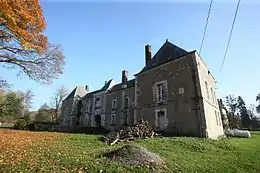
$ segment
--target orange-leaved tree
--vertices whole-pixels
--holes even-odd
[[[45,28],[45,23],[41,8],[39,4],[38,0],[32,0],[28,1],[20,0],[12,1],[14,0],[0,0],[0,66],[6,68],[13,68],[18,69],[18,74],[23,73],[30,77],[32,79],[38,82],[43,83],[50,83],[53,79],[57,78],[61,74],[62,74],[64,62],[64,56],[62,50],[60,46],[48,43],[48,40],[46,36],[44,36],[43,32]],[[7,84],[5,80],[0,78],[0,88]]]

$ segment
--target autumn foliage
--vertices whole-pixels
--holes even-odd
[[[32,79],[38,81],[36,82],[48,83],[62,74],[64,62],[64,56],[60,47],[56,45],[49,43],[47,37],[43,33],[45,26],[45,21],[38,0],[32,0],[28,1],[16,0],[17,1],[9,0],[0,0],[0,66],[7,68],[11,68],[20,70],[18,74],[23,73],[30,77]],[[5,81],[0,78],[0,88]]]
[[[42,12],[38,0],[23,1],[23,0],[14,1],[6,0],[0,0],[0,10],[1,8],[0,19],[1,27],[6,27],[1,30],[1,37],[6,41],[10,41],[15,38],[20,44],[22,48],[27,49],[34,49],[40,52],[46,47],[47,39],[42,33],[45,27],[45,22],[42,16]]]

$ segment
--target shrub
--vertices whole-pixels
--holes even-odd
[[[36,129],[35,123],[29,123],[31,124],[27,124],[26,129],[27,129],[31,131],[35,131]]]
[[[25,130],[28,124],[26,120],[24,119],[20,119],[16,121],[13,128],[17,130]]]
[[[35,130],[35,124],[29,119],[31,118],[26,117],[22,117],[18,119],[15,123],[13,127],[14,129],[19,130]]]

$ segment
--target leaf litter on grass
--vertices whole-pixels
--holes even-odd
[[[1,138],[0,139],[0,160],[1,166],[0,170],[3,172],[10,171],[19,171],[16,169],[23,169],[34,170],[39,169],[36,167],[40,165],[41,159],[39,158],[44,158],[44,153],[46,153],[47,148],[55,143],[55,139],[58,135],[58,133],[38,132],[20,131],[14,130],[10,130],[1,130],[0,133]],[[38,144],[41,146],[37,149],[37,153],[33,148],[33,145]]]

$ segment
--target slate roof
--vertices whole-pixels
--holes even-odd
[[[103,91],[107,90],[112,81],[112,79],[110,79],[102,88],[101,90]]]
[[[185,55],[191,53],[173,44],[167,40],[166,41],[153,57],[148,63],[139,73],[135,74],[135,76],[143,72],[153,68],[160,65],[164,64],[168,62],[179,58]]]
[[[112,81],[112,79],[110,79],[101,89],[97,90],[87,93],[84,97],[88,96],[92,96],[94,94],[99,92],[106,91],[111,83]]]
[[[72,97],[74,97],[74,96],[76,92],[77,87],[76,86],[73,90],[64,100],[66,100]]]
[[[170,61],[175,60],[182,57],[187,54],[191,53],[173,44],[167,40],[166,41],[162,46],[156,53],[152,58],[148,64],[138,73],[133,76],[135,76],[139,74],[148,70],[166,63]],[[112,79],[111,79],[100,89],[86,94],[84,97],[93,95],[93,94],[107,90],[109,86],[112,81]],[[117,91],[122,89],[122,83],[121,83],[113,86],[110,91],[111,92]],[[134,87],[135,85],[135,79],[134,79],[127,81],[127,88]],[[76,89],[78,88],[75,88],[67,97],[65,100],[75,95]]]
[[[124,84],[121,83],[119,84],[114,85],[110,91],[111,92],[119,91],[119,90],[123,89],[122,86]],[[133,80],[128,80],[126,84],[128,86],[126,88],[134,87],[135,85],[135,79],[131,79]]]

